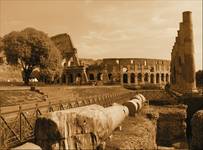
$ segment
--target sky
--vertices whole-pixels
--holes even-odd
[[[32,27],[45,32],[50,36],[62,33],[67,33],[70,35],[75,48],[77,48],[79,57],[82,58],[92,58],[96,59],[101,58],[147,58],[170,59],[172,47],[175,41],[175,37],[179,28],[179,24],[182,20],[182,11],[192,11],[194,36],[196,70],[202,69],[202,0],[0,0],[0,36],[2,37],[12,31],[19,31],[27,27]]]

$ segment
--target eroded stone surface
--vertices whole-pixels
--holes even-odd
[[[201,111],[196,112],[193,117],[192,120],[192,140],[191,149],[203,149],[203,110],[199,110]]]

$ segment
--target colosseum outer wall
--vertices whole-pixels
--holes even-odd
[[[87,69],[87,74],[90,81],[101,82],[104,84],[113,84],[132,85],[142,85],[151,84],[160,86],[164,86],[166,84],[170,82],[170,60],[155,59],[133,58],[105,58],[101,64],[97,65],[89,66]]]

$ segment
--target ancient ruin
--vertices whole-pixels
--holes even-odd
[[[51,37],[52,40],[60,51],[63,57],[63,61],[62,64],[64,68],[63,70],[63,74],[61,78],[61,81],[58,82],[60,82],[68,84],[73,84],[80,85],[86,83],[87,83],[88,79],[87,78],[86,72],[84,67],[80,62],[77,55],[77,50],[73,45],[70,36],[67,34],[61,34]]]
[[[89,78],[90,81],[94,81],[101,82],[104,84],[116,84],[127,85],[137,87],[141,86],[150,85],[163,86],[170,82],[170,61],[168,60],[155,59],[133,58],[105,58],[100,65],[93,65],[88,67],[87,70],[87,74]]]
[[[157,59],[139,58],[107,58],[100,60],[96,60],[80,59],[77,54],[77,49],[73,47],[73,45],[69,35],[65,33],[51,37],[55,44],[61,52],[64,58],[63,63],[64,69],[63,73],[61,77],[60,83],[64,83],[70,85],[92,84],[101,85],[105,85],[116,84],[127,85],[136,87],[148,85],[155,85],[158,87],[162,87],[169,83],[170,83],[170,61],[168,60]]]
[[[51,39],[62,54],[63,59],[62,63],[63,71],[57,85],[32,85],[31,87],[25,86],[5,86],[0,88],[0,98],[1,102],[0,113],[0,149],[6,149],[13,148],[17,150],[22,149],[62,150],[73,149],[89,149],[93,150],[98,149],[155,149],[159,150],[166,149],[203,149],[203,129],[202,125],[203,121],[203,95],[200,93],[192,94],[196,92],[195,77],[194,48],[191,12],[187,11],[183,13],[183,20],[180,24],[180,28],[171,54],[171,60],[140,58],[106,58],[98,60],[88,59],[83,59],[78,57],[77,50],[74,46],[69,35],[65,33],[51,37]],[[66,86],[68,85],[86,85],[84,86]]]
[[[172,50],[171,57],[171,88],[175,91],[182,93],[189,93],[196,92],[195,68],[194,55],[194,45],[193,32],[192,17],[192,13],[189,11],[185,11],[187,12],[183,12],[183,20],[179,25],[178,35],[176,36],[175,43]]]

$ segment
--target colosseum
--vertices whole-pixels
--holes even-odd
[[[169,82],[170,80],[170,61],[168,60],[140,58],[106,58],[102,60],[102,63],[93,65],[90,65],[86,70],[89,81],[96,81],[96,83],[107,84],[119,84],[126,85],[141,86],[153,84],[153,85],[162,86]]]
[[[137,58],[107,58],[95,60],[91,59],[79,59],[77,53],[77,49],[72,45],[71,39],[69,35],[65,33],[66,34],[60,34],[55,36],[51,38],[55,43],[62,53],[64,57],[64,71],[60,82],[65,83],[71,85],[92,84],[97,85],[105,85],[120,84],[126,86],[142,87],[147,85],[163,86],[170,82],[170,61],[168,60],[157,59]]]

